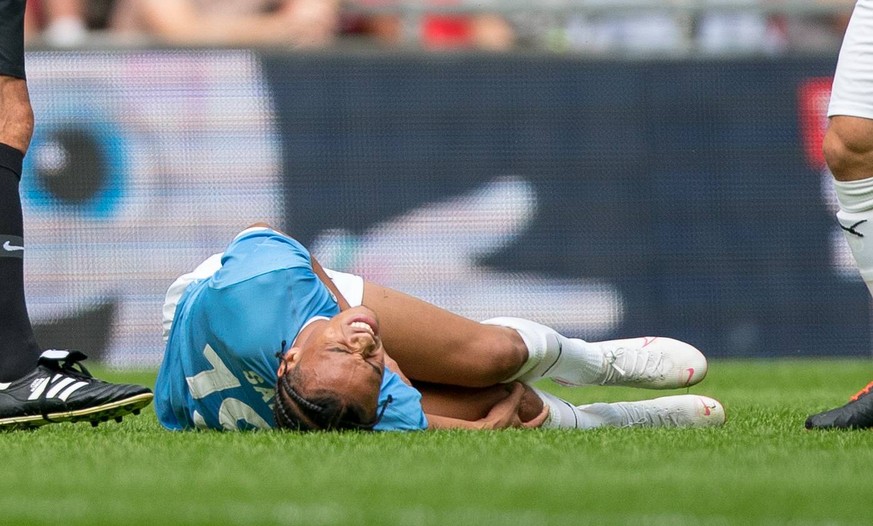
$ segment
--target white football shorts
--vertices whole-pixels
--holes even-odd
[[[828,111],[828,116],[843,115],[873,119],[873,0],[859,0],[856,4],[845,34],[837,63]]]

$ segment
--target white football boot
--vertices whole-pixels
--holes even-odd
[[[630,402],[598,403],[578,406],[577,409],[589,415],[600,417],[603,425],[623,427],[701,427],[718,426],[724,424],[726,418],[724,409],[721,403],[714,399],[699,395],[676,395],[647,400]]]
[[[572,367],[560,366],[550,372],[549,376],[557,383],[568,386],[592,385],[590,384],[628,386],[652,389],[665,389],[684,388],[697,384],[705,377],[707,370],[707,361],[703,354],[693,346],[675,339],[659,337],[642,337],[590,343],[599,347],[603,357],[601,368],[593,382],[586,378],[578,378]]]

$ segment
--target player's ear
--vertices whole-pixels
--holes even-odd
[[[284,375],[289,369],[295,367],[299,361],[301,348],[299,347],[291,347],[280,359],[278,374],[280,376]]]

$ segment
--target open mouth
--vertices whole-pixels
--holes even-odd
[[[364,332],[376,338],[378,335],[378,324],[374,318],[363,315],[354,317],[350,322],[349,325],[355,332]]]

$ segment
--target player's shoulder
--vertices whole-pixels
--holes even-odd
[[[234,259],[241,260],[253,259],[263,262],[272,262],[276,264],[280,263],[285,265],[311,267],[311,257],[307,248],[295,238],[274,230],[265,228],[245,230],[235,238],[227,248],[222,259],[222,265],[232,263]],[[251,264],[251,260],[246,263]]]
[[[208,286],[212,289],[224,289],[237,286],[257,277],[262,287],[272,274],[280,282],[289,278],[284,274],[288,271],[301,272],[307,275],[313,272],[311,258],[307,250],[299,242],[280,233],[266,230],[242,234],[235,239],[227,248],[222,257],[221,268],[209,279]]]

